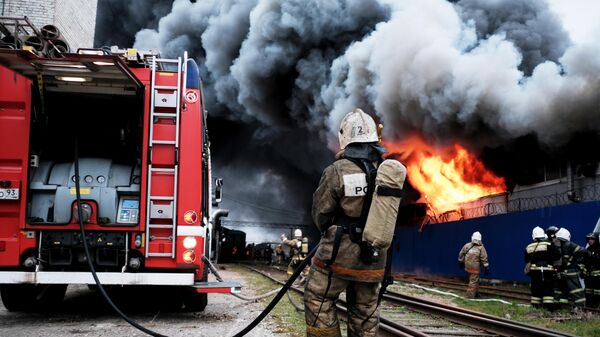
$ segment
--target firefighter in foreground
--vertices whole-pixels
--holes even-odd
[[[587,250],[569,240],[571,236],[570,232],[565,228],[561,228],[557,231],[556,236],[561,244],[562,262],[560,280],[559,284],[562,291],[562,295],[559,301],[562,304],[570,304],[575,307],[580,307],[585,306],[585,294],[579,278],[580,270],[579,264],[583,264],[584,260],[587,255]]]
[[[596,308],[600,305],[600,246],[598,233],[589,233],[586,237],[588,245],[587,249],[588,253],[585,264],[585,270],[584,277],[585,282],[586,306]]]
[[[302,232],[299,228],[294,231],[294,239],[288,239],[283,233],[281,237],[282,243],[290,248],[290,256],[291,256],[287,271],[288,276],[291,276],[295,270],[301,263],[305,258],[308,252],[307,239],[302,237]],[[304,273],[300,276],[305,277],[307,273]],[[306,244],[302,245],[305,240]]]
[[[489,267],[487,251],[482,243],[482,235],[477,231],[472,234],[471,241],[465,244],[459,253],[458,259],[460,268],[463,269],[469,273],[469,282],[467,290],[467,296],[471,298],[480,297],[478,292],[480,276],[480,268],[483,264],[485,275],[489,275]]]
[[[525,249],[525,257],[526,267],[525,272],[531,279],[531,302],[532,306],[537,307],[541,306],[552,311],[554,307],[554,281],[556,272],[553,265],[554,261],[560,258],[560,250],[550,242],[546,240],[547,236],[542,228],[536,226],[532,232],[532,236],[533,242],[528,245]]]
[[[380,145],[376,124],[371,117],[358,108],[344,116],[338,133],[341,151],[336,155],[336,161],[324,170],[318,187],[313,196],[312,216],[317,227],[322,233],[320,244],[312,263],[304,296],[307,336],[342,336],[334,302],[345,289],[348,308],[348,336],[377,336],[379,321],[379,292],[386,270],[386,253],[391,243],[404,180],[406,176],[406,167],[394,160],[383,160],[382,155],[386,150]]]

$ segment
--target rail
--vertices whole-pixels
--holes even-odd
[[[573,335],[509,320],[498,317],[469,310],[433,302],[410,296],[404,295],[388,290],[384,296],[384,300],[395,304],[402,305],[412,310],[442,318],[455,323],[484,330],[502,336],[541,337],[575,337]],[[380,322],[381,322],[380,328],[387,333],[393,336],[429,336],[429,335],[394,322],[381,316]],[[247,268],[262,275],[279,284],[284,284],[272,276],[255,268],[248,266],[244,266]],[[344,301],[338,301],[340,310],[344,310]],[[303,290],[292,287],[293,291],[303,294]]]
[[[537,337],[575,337],[573,335],[509,320],[498,317],[460,308],[429,301],[420,298],[404,295],[390,291],[387,291],[383,299],[399,304],[404,305],[416,311],[441,317],[454,322],[478,328],[504,336]]]

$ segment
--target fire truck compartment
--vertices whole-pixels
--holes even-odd
[[[80,267],[87,268],[87,263],[83,247],[83,241],[80,233],[76,231],[43,231],[41,241],[41,256],[42,260],[46,261],[46,266],[51,267]],[[119,268],[125,264],[126,236],[124,232],[109,232],[91,231],[86,233],[86,241],[89,247],[94,264],[99,267],[117,267]]]
[[[82,200],[92,210],[85,222],[108,226],[134,226],[139,224],[139,201],[141,177],[141,165],[143,133],[143,95],[119,96],[104,94],[95,94],[59,92],[50,91],[41,95],[35,100],[31,120],[30,153],[32,157],[29,177],[28,210],[28,224],[52,224],[57,225],[75,223],[76,208],[75,177],[74,165],[75,155],[75,144],[77,143],[79,162],[80,192]]]
[[[83,201],[96,203],[98,214],[94,217],[100,225],[129,225],[138,223],[139,213],[140,170],[139,166],[116,164],[111,159],[89,158],[79,159],[80,193]],[[34,169],[30,185],[30,205],[29,222],[33,224],[38,223],[48,223],[65,224],[71,222],[74,217],[74,210],[73,206],[76,200],[75,185],[74,162],[55,163],[54,161],[43,161],[38,167]]]

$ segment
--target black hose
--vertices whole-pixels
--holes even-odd
[[[104,298],[119,316],[128,323],[139,330],[149,335],[157,337],[166,337],[166,336],[153,331],[146,328],[131,319],[120,310],[114,303],[106,292],[98,277],[94,266],[93,265],[86,238],[83,221],[83,216],[81,208],[81,201],[79,177],[78,141],[76,139],[75,144],[74,171],[76,191],[76,196],[78,220],[85,253],[89,268],[91,272],[95,282]]]
[[[318,245],[310,251],[306,257],[296,269],[279,292],[271,301],[265,309],[247,326],[243,330],[239,332],[232,337],[240,337],[245,335],[257,326],[270,312],[290,288],[297,278],[299,277],[303,270],[308,264],[317,251]]]

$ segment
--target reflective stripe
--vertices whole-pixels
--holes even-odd
[[[600,270],[594,270],[591,272],[591,276],[600,276]]]
[[[554,303],[554,298],[550,296],[544,296],[543,299],[543,303]]]
[[[579,274],[579,272],[563,272],[562,274],[566,276],[578,276]]]
[[[541,298],[537,297],[533,297],[532,295],[531,299],[531,303],[533,304],[537,304],[541,303]]]
[[[581,303],[586,301],[586,299],[584,298],[580,298],[582,299],[578,299],[573,302],[575,303]]]
[[[579,292],[583,292],[584,290],[583,288],[579,288],[577,289],[572,290],[568,293],[572,294],[579,293]]]
[[[181,226],[177,226],[177,236],[198,236],[205,237],[206,235],[206,228],[202,226],[182,225]]]
[[[330,270],[335,274],[339,276],[344,276],[366,281],[379,281],[383,280],[384,273],[385,269],[371,269],[361,270],[346,268],[338,265],[334,263],[328,268],[326,267],[324,262],[316,257],[313,257],[312,263],[321,269]]]
[[[336,327],[328,327],[320,328],[308,325],[307,326],[307,335],[309,336],[326,337],[330,337],[340,336],[339,331],[339,327],[335,326]]]

